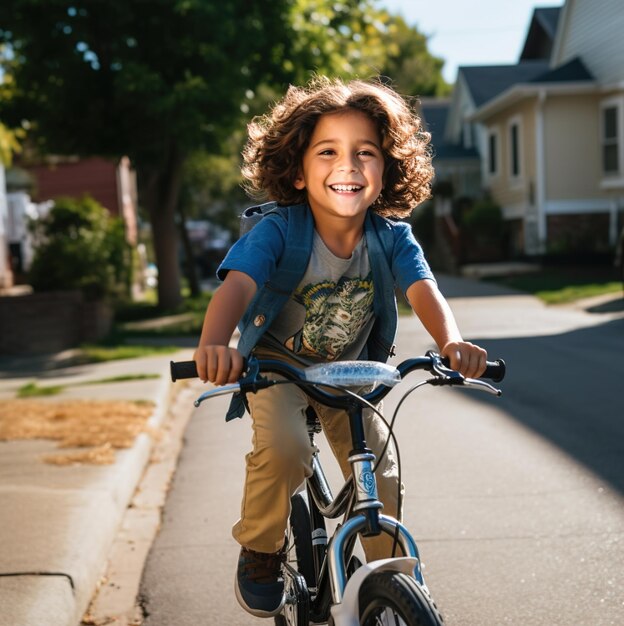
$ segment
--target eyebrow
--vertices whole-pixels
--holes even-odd
[[[329,139],[323,139],[310,146],[312,149],[316,148],[320,145],[326,143],[332,144],[337,142],[340,140],[331,138]],[[373,146],[379,150],[381,150],[381,146],[373,141],[365,139],[357,140],[356,143],[364,144]]]

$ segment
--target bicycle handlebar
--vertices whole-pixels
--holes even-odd
[[[306,380],[305,369],[300,369],[279,360],[259,360],[251,356],[245,363],[244,369],[245,373],[236,385],[229,385],[225,392],[229,393],[239,390],[243,393],[257,391],[277,383],[260,376],[261,373],[271,372],[282,376],[300,387],[313,398],[329,406],[343,408],[353,401],[352,395],[337,396],[319,388],[320,386],[331,387],[331,384]],[[448,368],[448,360],[433,352],[428,352],[426,356],[407,359],[396,366],[401,378],[414,370],[427,370],[435,376],[429,381],[435,385],[460,385],[480,382],[464,378],[460,373]],[[195,361],[175,362],[171,361],[171,377],[174,382],[179,379],[198,377]],[[479,378],[487,378],[499,383],[504,378],[506,367],[503,359],[487,363],[486,372]],[[360,397],[372,404],[376,404],[388,394],[392,387],[384,384],[379,384],[376,388]],[[366,383],[371,384],[377,381],[371,380]]]

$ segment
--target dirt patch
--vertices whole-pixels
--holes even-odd
[[[31,439],[48,439],[58,441],[59,448],[87,448],[82,450],[43,457],[45,462],[61,465],[78,463],[107,464],[113,463],[115,459],[115,449],[127,448],[132,446],[137,435],[150,429],[147,424],[153,410],[153,403],[112,401],[63,401],[55,402],[25,399],[17,399],[0,402],[0,441]]]

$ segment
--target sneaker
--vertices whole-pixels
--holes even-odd
[[[271,617],[277,615],[283,607],[285,599],[284,590],[284,582],[280,566],[286,561],[286,547],[275,553],[266,553],[256,552],[242,547],[239,556],[235,587],[235,591],[238,602],[248,612],[258,617]]]

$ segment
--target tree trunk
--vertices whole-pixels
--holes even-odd
[[[149,214],[156,262],[158,269],[158,304],[161,309],[170,310],[179,305],[181,301],[180,267],[179,260],[177,231],[175,221],[176,208],[180,187],[183,160],[175,145],[168,150],[162,169],[150,171],[144,168],[142,172],[145,178],[144,196],[145,206]]]
[[[186,215],[182,203],[178,202],[178,207],[179,227],[180,235],[185,257],[185,274],[188,281],[191,296],[195,297],[200,295],[200,287],[195,256],[191,243],[186,225]]]

